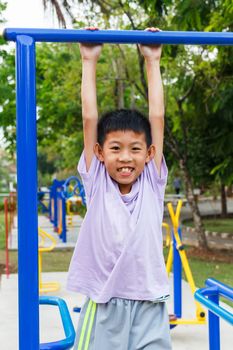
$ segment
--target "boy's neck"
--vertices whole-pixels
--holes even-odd
[[[118,186],[121,193],[122,194],[124,195],[130,193],[130,192],[132,188],[132,184],[119,184],[118,182]]]

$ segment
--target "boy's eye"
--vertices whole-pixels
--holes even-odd
[[[119,150],[119,147],[118,146],[115,146],[111,147],[111,150]]]
[[[133,151],[140,151],[141,149],[137,147],[132,148]]]

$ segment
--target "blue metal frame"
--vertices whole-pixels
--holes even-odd
[[[64,183],[63,186],[62,195],[65,199],[69,199],[71,197],[76,195],[81,197],[83,206],[86,206],[86,199],[84,187],[80,180],[75,176],[70,176],[72,177],[67,178]],[[75,182],[75,185],[72,191],[69,191],[69,186],[71,182]]]
[[[80,42],[117,43],[138,43],[151,44],[155,43],[172,44],[198,44],[221,45],[233,45],[233,33],[227,32],[218,33],[202,32],[170,32],[166,31],[153,33],[144,31],[101,31],[49,29],[33,29],[9,28],[4,31],[4,38],[9,41],[16,41],[16,74],[17,96],[17,165],[18,203],[19,275],[19,350],[39,350],[39,304],[38,281],[38,255],[37,184],[36,111],[35,54],[35,41],[54,42]]]
[[[35,44],[33,38],[23,35],[17,36],[16,75],[17,109],[17,176],[18,198],[18,281],[19,287],[18,291],[19,309],[19,349],[38,349],[39,339],[39,319],[38,274],[38,230],[37,207],[37,144],[36,121],[36,85],[35,74],[36,70],[35,65]]]
[[[44,343],[40,344],[40,350],[66,350],[71,349],[74,343],[75,337],[75,332],[71,318],[66,304],[65,301],[60,298],[52,296],[41,296],[38,302],[42,305],[54,305],[59,307],[59,309],[66,338],[59,341],[52,342],[48,343]]]
[[[59,191],[63,188],[64,180],[58,181],[60,180],[54,179],[52,185],[50,189],[50,211],[52,214],[51,202],[52,198],[54,203],[53,214],[53,218],[51,218],[51,213],[50,216],[50,220],[53,224],[55,232],[56,230],[57,232],[58,224],[58,197]]]
[[[189,32],[173,31],[151,32],[140,30],[98,30],[94,31],[86,30],[51,29],[33,29],[11,28],[7,28],[4,32],[5,39],[9,41],[16,41],[18,35],[27,35],[32,37],[35,41],[42,42],[87,42],[110,43],[127,43],[131,44],[135,43],[154,44],[158,43],[165,44],[196,44],[201,45],[205,44],[212,45],[233,45],[233,33],[229,32]]]
[[[219,316],[223,319],[233,325],[233,313],[226,310],[219,306],[219,297],[220,295],[232,301],[233,301],[233,288],[222,283],[212,278],[206,280],[206,288],[203,288],[196,291],[194,295],[196,300],[197,300],[202,304],[208,308],[209,312],[209,350],[220,350],[220,337]]]

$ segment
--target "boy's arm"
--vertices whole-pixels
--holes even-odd
[[[164,101],[163,88],[161,76],[160,71],[160,64],[159,60],[146,60],[146,66],[148,82],[148,94],[149,114],[149,118],[151,126],[152,142],[155,146],[155,162],[158,170],[160,175],[160,173],[163,154],[164,126]]]
[[[97,61],[101,51],[101,45],[80,44],[80,49],[82,60],[82,80],[81,89],[82,111],[83,126],[84,138],[84,152],[86,164],[86,170],[89,170],[94,153],[94,146],[97,141],[97,134],[98,112],[97,106],[96,85],[96,69]]]
[[[149,115],[150,125],[151,123],[152,142],[155,147],[155,162],[160,175],[161,165],[163,154],[164,125],[164,98],[162,80],[160,70],[161,45],[140,45],[140,49],[145,59],[146,70],[147,74],[148,84],[148,93]],[[155,31],[159,31],[159,28],[150,28],[146,30]]]

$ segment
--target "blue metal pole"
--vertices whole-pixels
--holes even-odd
[[[177,249],[177,244],[173,233],[173,269],[174,279],[173,283],[174,289],[174,314],[178,317],[176,318],[181,318],[182,314],[182,267],[180,255],[178,250]],[[179,226],[178,230],[178,234],[181,236],[181,230]]]
[[[14,28],[7,28],[4,32],[4,36],[6,40],[12,41],[16,40],[17,35],[28,35],[34,38],[35,41],[46,42],[82,42],[105,43],[130,43],[159,44],[157,43],[166,44],[189,44],[194,45],[196,44],[201,45],[205,44],[212,45],[233,45],[233,32],[198,32],[190,31],[192,32],[178,31],[164,31],[155,33],[142,30],[99,30],[95,31],[85,30],[51,29]]]
[[[49,197],[49,218],[50,222],[52,222],[51,218],[52,220],[52,189],[50,186]]]
[[[207,287],[208,286],[211,287],[213,286],[218,288],[219,294],[220,294],[231,301],[233,300],[233,288],[213,278],[208,278],[205,283]]]
[[[53,184],[54,188],[54,219],[53,217],[54,221],[53,222],[54,229],[57,233],[58,227],[58,193],[57,195],[58,187],[58,181],[55,179]]]
[[[66,199],[61,196],[62,206],[62,240],[65,244],[67,241],[67,237],[66,220]]]
[[[23,35],[17,37],[16,67],[17,81],[17,176],[18,198],[18,274],[19,290],[18,294],[19,298],[19,350],[35,350],[39,349],[39,304],[38,281],[38,232],[37,209],[37,146],[36,123],[36,100],[35,59],[35,44],[33,38]]]
[[[219,317],[209,310],[208,312],[209,320],[208,326],[209,328],[209,350],[220,350],[220,332]],[[208,298],[210,300],[216,304],[217,305],[219,305],[219,297],[218,292],[217,294],[209,295]]]

